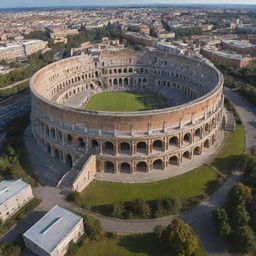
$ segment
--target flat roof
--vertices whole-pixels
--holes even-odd
[[[241,60],[251,60],[251,58],[249,57],[244,57],[241,55],[233,53],[231,53],[223,51],[215,51],[207,48],[203,48],[203,49],[216,55],[221,56],[227,58]]]
[[[31,186],[21,180],[5,180],[1,182],[0,183],[0,205],[4,204],[7,201],[11,198],[16,195],[27,187]]]
[[[56,248],[66,237],[82,219],[82,217],[75,214],[57,205],[56,205],[45,215],[27,231],[22,235],[28,239],[48,253],[52,253]]]
[[[256,46],[250,43],[242,41],[236,40],[223,40],[223,42],[228,44],[233,45],[240,48],[243,48],[256,47]]]

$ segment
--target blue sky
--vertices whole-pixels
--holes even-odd
[[[71,6],[80,5],[103,5],[130,4],[137,3],[135,4],[154,3],[170,3],[168,4],[175,3],[173,4],[182,3],[194,3],[221,4],[256,4],[256,0],[138,0],[83,0],[0,0],[0,8],[17,7],[39,7],[58,6],[73,5]]]

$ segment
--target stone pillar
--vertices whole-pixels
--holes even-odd
[[[132,140],[131,145],[131,155],[137,154],[135,152],[137,151],[135,150],[136,146],[134,140],[133,142]]]
[[[131,164],[131,174],[134,174],[136,171],[136,164],[137,163],[133,162]]]
[[[103,150],[103,147],[101,139],[99,142],[99,154],[102,154]]]
[[[117,141],[114,145],[115,155],[118,155],[119,153],[119,144]]]
[[[119,175],[120,174],[119,165],[118,167],[118,162],[119,161],[115,160],[115,164],[114,169],[115,167],[115,173]]]

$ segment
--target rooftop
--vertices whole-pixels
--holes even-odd
[[[256,47],[256,46],[250,43],[242,41],[236,40],[223,40],[223,42],[234,46],[237,47],[241,48]]]
[[[4,204],[7,201],[11,198],[16,195],[30,185],[26,183],[21,180],[5,180],[1,182],[0,183],[0,205]]]
[[[48,253],[52,253],[61,242],[74,228],[83,218],[79,216],[57,205],[56,205],[45,215],[27,231],[22,235],[41,248]]]

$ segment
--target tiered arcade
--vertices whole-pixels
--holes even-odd
[[[146,172],[157,170],[171,170],[172,165],[181,165],[184,161],[188,161],[196,155],[203,154],[205,148],[211,147],[216,141],[222,125],[223,109],[223,77],[216,68],[200,61],[187,57],[168,54],[156,51],[141,53],[128,50],[110,51],[105,50],[98,55],[83,55],[66,59],[52,64],[38,71],[31,80],[32,104],[31,118],[33,135],[39,144],[54,157],[71,165],[82,156],[94,154],[97,156],[97,171],[117,174],[121,172],[125,173]],[[85,110],[81,108],[83,102],[78,102],[77,107],[70,107],[69,102],[79,95],[84,95],[84,102],[95,93],[115,90],[151,90],[164,95],[173,102],[173,106],[167,108],[148,111],[134,112],[116,112],[94,111]],[[175,98],[171,97],[175,94]]]

